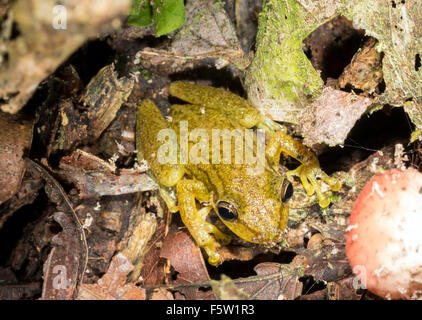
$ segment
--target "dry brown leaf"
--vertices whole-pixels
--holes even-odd
[[[81,268],[80,257],[85,249],[80,247],[79,233],[72,220],[68,215],[62,212],[55,212],[54,218],[64,230],[52,238],[53,247],[43,268],[44,280],[41,300],[66,300],[73,299],[79,283],[81,274]]]
[[[0,196],[0,204],[11,198],[18,190],[24,173],[24,168],[25,166],[23,158],[24,152],[30,148],[32,140],[32,132],[33,126],[32,121],[23,120],[20,116],[14,116],[0,112]]]
[[[18,191],[16,194],[1,206],[0,229],[1,229],[6,220],[15,212],[22,207],[33,202],[38,195],[38,191],[43,187],[43,181],[38,177],[34,177],[26,170]]]
[[[127,257],[121,253],[119,253],[113,257],[112,261],[106,273],[98,282],[97,284],[83,284],[81,285],[77,299],[80,300],[145,300],[145,290],[130,283],[126,284],[128,274],[133,270],[133,266]]]
[[[367,110],[369,106],[373,103],[372,99],[363,97],[328,87],[326,87],[318,98],[300,114],[300,118],[301,130],[304,137],[304,143],[309,146],[312,146],[320,143],[324,143],[333,146],[339,144],[343,144],[349,132],[353,127],[356,122]]]
[[[238,288],[240,288],[249,295],[251,299],[268,300],[293,300],[301,294],[302,288],[302,284],[299,280],[300,274],[300,267],[299,269],[295,260],[291,264],[287,265],[269,262],[258,264],[254,269],[258,276],[234,280]]]
[[[236,64],[240,67],[245,68],[249,63],[241,47],[236,35],[236,32],[224,8],[219,1],[201,0],[188,0],[186,6],[186,21],[184,25],[176,34],[173,38],[169,48],[165,50],[160,49],[148,48],[144,49],[137,54],[137,59],[141,59],[141,63],[157,65],[164,64],[171,64],[173,71],[180,71],[194,62],[200,60],[212,58],[216,60],[215,64],[218,69],[225,66],[231,62]]]
[[[164,241],[160,256],[169,259],[171,266],[178,272],[176,280],[172,283],[177,284],[182,284],[186,283],[190,284],[210,280],[206,266],[201,252],[199,248],[190,236],[185,230],[171,230]],[[205,292],[200,292],[198,287],[194,287],[190,288],[179,289],[188,299],[197,299],[200,297],[210,299],[212,298],[212,294]]]
[[[45,181],[45,192],[51,202],[55,204],[58,211],[54,213],[54,219],[61,226],[62,231],[52,238],[52,248],[46,261],[43,268],[44,280],[41,299],[46,300],[56,300],[71,299],[75,297],[79,286],[85,273],[88,257],[88,247],[84,231],[81,223],[77,215],[74,210],[71,202],[61,185],[55,180],[45,168],[28,158],[25,159],[27,170],[35,177],[39,177]]]

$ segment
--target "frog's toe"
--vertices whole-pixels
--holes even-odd
[[[307,192],[308,196],[313,194],[315,192],[317,196],[319,203],[320,207],[325,208],[330,204],[330,198],[326,194],[322,192],[321,188],[321,180],[329,182],[330,187],[334,186],[335,187],[339,187],[333,183],[333,178],[331,178],[327,175],[319,168],[304,168],[301,173],[300,177],[304,187]],[[317,181],[317,177],[321,179]]]
[[[337,179],[332,177],[327,176],[324,180],[330,187],[331,190],[334,191],[338,191],[340,190],[342,186],[341,182]]]
[[[320,174],[319,175],[322,180],[329,185],[331,190],[334,191],[338,191],[341,189],[342,185],[340,181],[336,178],[328,176],[326,173],[321,170]]]
[[[329,197],[328,197],[324,194],[323,194],[319,197],[318,197],[319,202],[319,206],[322,208],[327,208],[330,203],[331,202]]]
[[[300,179],[303,186],[308,196],[312,196],[314,194],[316,186],[312,183],[313,180],[311,180],[308,178],[309,174],[304,170],[303,171],[300,175]],[[309,180],[310,181],[312,182],[310,184]]]
[[[217,266],[220,260],[220,256],[217,252],[214,245],[212,243],[211,245],[207,245],[203,246],[203,248],[208,256],[208,260],[209,264],[213,266]]]
[[[299,167],[293,170],[288,171],[286,174],[287,179],[292,182],[292,178],[293,176],[297,176],[300,178],[302,185],[304,188],[308,196],[314,195],[315,189],[313,185],[313,184],[309,182],[308,175],[310,175],[310,171],[305,169],[307,168],[303,165],[300,165]]]
[[[210,255],[208,256],[208,260],[209,264],[213,266],[217,266],[219,263],[220,258],[219,254],[213,254],[215,255]]]
[[[317,181],[315,181],[315,192],[317,196],[319,203],[320,207],[323,208],[327,208],[330,203],[330,197],[326,195],[326,194],[322,192],[320,186],[319,186]]]

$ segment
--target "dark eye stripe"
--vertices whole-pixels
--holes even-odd
[[[230,203],[225,201],[219,201],[217,204],[217,206],[218,212],[222,219],[230,221],[231,220],[237,219],[238,215],[236,208]]]

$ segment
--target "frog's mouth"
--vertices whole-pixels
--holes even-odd
[[[225,225],[234,233],[240,238],[244,240],[249,242],[261,244],[266,242],[267,241],[263,241],[262,237],[256,232],[252,229],[245,225],[239,222],[234,222],[226,221],[220,217],[220,218]]]
[[[223,219],[216,210],[217,214],[222,222],[235,234],[240,238],[251,243],[262,244],[271,246],[281,241],[283,237],[283,232],[286,228],[288,217],[288,207],[283,207],[282,210],[281,219],[278,226],[274,226],[271,231],[269,230],[255,230],[247,225],[241,222],[236,220],[230,221]]]
[[[258,232],[254,230],[246,225],[239,222],[232,222],[224,220],[220,218],[223,223],[235,234],[240,238],[244,240],[252,243],[268,245],[272,245],[277,242],[281,241],[282,235],[281,231],[274,233],[268,233]]]

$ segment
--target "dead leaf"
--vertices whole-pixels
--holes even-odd
[[[158,285],[163,284],[166,278],[166,270],[168,270],[168,260],[164,259],[160,257],[160,253],[162,246],[164,240],[168,232],[168,226],[170,219],[170,214],[167,209],[163,218],[159,219],[157,229],[153,236],[149,242],[145,253],[145,257],[142,269],[141,270],[141,276],[143,280],[142,282],[144,286],[154,286]]]
[[[242,68],[246,68],[249,62],[244,53],[237,38],[235,29],[234,29],[226,12],[220,2],[207,0],[188,0],[186,4],[186,22],[174,36],[168,50],[149,48],[144,49],[138,53],[136,59],[142,63],[155,65],[170,64],[173,71],[180,71],[189,66],[195,61],[207,59],[211,58],[216,59],[215,66],[219,69],[232,62]]]
[[[23,158],[24,152],[30,148],[32,140],[32,135],[33,125],[32,121],[25,120],[18,116],[14,116],[0,112],[0,187],[0,204],[11,198],[18,190],[24,173],[24,168],[25,166]]]
[[[123,253],[119,253],[115,256],[114,256],[106,273],[98,282],[97,284],[83,284],[81,285],[77,299],[80,300],[145,300],[145,290],[130,283],[126,284],[128,274],[133,270],[133,266],[127,257]]]
[[[192,284],[198,282],[210,280],[206,266],[200,249],[185,230],[171,230],[165,240],[164,240],[160,255],[161,257],[169,259],[171,266],[178,272],[177,277],[173,284],[181,284],[185,283]],[[186,287],[179,290],[189,299],[198,299],[198,296],[205,294],[209,300],[211,298],[209,292],[200,293],[199,287]]]
[[[88,254],[88,248],[84,230],[77,216],[67,195],[59,183],[51,176],[47,170],[37,163],[27,158],[25,159],[28,168],[34,176],[42,178],[45,182],[45,191],[48,197],[56,206],[59,211],[54,214],[55,220],[59,223],[63,230],[52,239],[53,247],[44,266],[44,279],[43,290],[41,299],[72,299],[76,294],[78,287],[82,281],[87,264]]]
[[[374,101],[369,98],[363,97],[328,87],[326,87],[318,98],[300,114],[300,118],[301,130],[304,137],[304,144],[311,146],[321,143],[325,143],[331,146],[343,144],[348,134],[358,119],[366,112],[368,108]]]
[[[52,238],[53,247],[47,260],[44,265],[44,282],[41,300],[66,300],[73,299],[81,278],[81,269],[84,269],[84,262],[80,263],[80,257],[83,256],[85,248],[80,247],[79,233],[72,220],[68,215],[62,212],[55,212],[54,218],[64,230]]]
[[[43,186],[42,180],[38,177],[35,177],[30,174],[30,172],[26,171],[23,178],[18,191],[14,196],[0,206],[1,215],[0,218],[0,229],[1,229],[6,220],[15,212],[22,207],[33,202],[38,195],[38,192]]]
[[[251,299],[268,300],[293,300],[301,294],[302,288],[302,284],[299,280],[301,269],[293,262],[288,265],[268,262],[259,264],[253,269],[258,275],[245,278],[237,279],[233,280],[237,287],[249,295]]]

